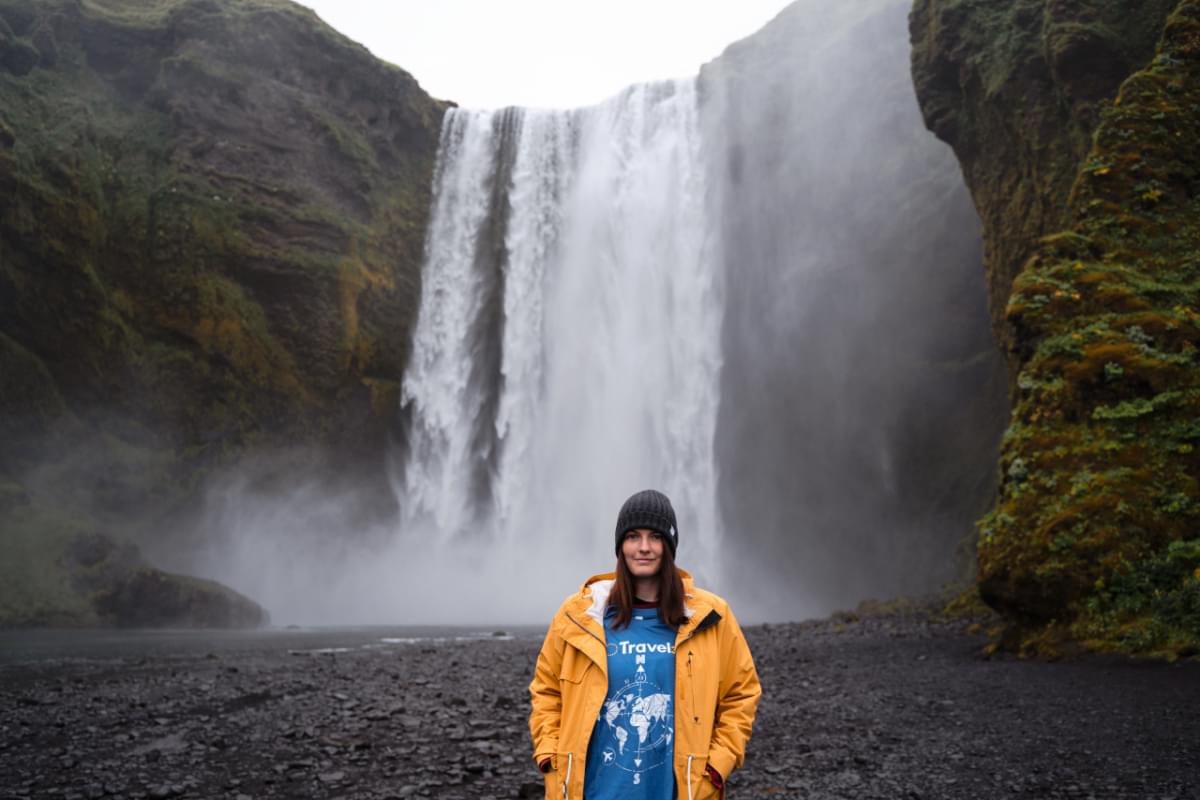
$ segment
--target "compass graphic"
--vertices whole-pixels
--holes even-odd
[[[603,722],[604,746],[600,753],[603,767],[615,767],[629,773],[634,784],[641,783],[642,773],[663,764],[669,756],[673,730],[672,695],[647,679],[644,655],[638,655],[636,672],[604,702],[600,717]]]

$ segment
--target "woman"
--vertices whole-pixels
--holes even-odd
[[[693,586],[691,576],[674,565],[678,537],[674,511],[667,496],[649,489],[630,496],[619,512],[616,528],[616,572],[588,578],[581,590],[564,601],[551,623],[539,655],[530,689],[532,701],[530,724],[535,760],[544,774],[547,798],[694,800],[724,796],[724,781],[742,764],[761,690],[751,654],[736,620],[723,599]]]

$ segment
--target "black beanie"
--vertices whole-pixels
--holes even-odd
[[[678,540],[675,512],[668,497],[660,492],[653,490],[644,490],[634,494],[623,504],[618,515],[615,534],[616,542],[616,552],[620,554],[622,541],[627,531],[642,528],[653,530],[662,534],[673,558],[676,552]]]

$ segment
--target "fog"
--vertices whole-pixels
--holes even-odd
[[[203,574],[213,576],[253,598],[269,610],[273,625],[409,624],[413,625],[464,624],[498,627],[543,621],[546,598],[564,596],[581,580],[572,574],[537,569],[548,561],[545,549],[517,540],[507,547],[482,547],[468,540],[449,541],[435,530],[407,530],[398,536],[394,519],[364,524],[351,520],[358,497],[354,491],[329,493],[323,483],[299,483],[283,496],[273,490],[262,494],[243,475],[214,484],[208,493],[205,526],[209,533],[198,553],[181,559],[182,552],[159,555]],[[591,551],[575,553],[575,564],[602,563],[609,552],[597,541]]]
[[[928,134],[921,123],[908,71],[907,2],[793,4],[761,34],[734,46],[702,72],[704,132],[716,178],[729,290],[723,335],[725,359],[717,440],[721,502],[733,593],[744,593],[750,608],[772,619],[854,605],[863,598],[928,592],[970,573],[974,520],[992,498],[995,453],[1007,413],[1001,360],[990,334],[979,243],[979,224],[950,150]]]
[[[397,515],[355,522],[355,492],[332,492],[317,478],[265,493],[243,475],[225,475],[206,492],[200,548],[164,556],[231,585],[267,605],[276,623],[539,623],[589,574],[612,569],[614,516],[628,493],[651,486],[668,492],[680,513],[680,564],[750,621],[808,618],[869,598],[930,591],[969,572],[973,521],[990,500],[996,449],[1006,413],[1003,374],[986,313],[978,224],[952,154],[922,126],[908,72],[907,2],[802,2],[704,68],[697,79],[636,86],[598,107],[573,111],[453,111],[445,122],[423,278],[425,295],[416,329],[392,471]]]

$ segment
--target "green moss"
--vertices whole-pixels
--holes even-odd
[[[87,12],[112,21],[139,28],[159,28],[171,17],[185,11],[198,15],[211,14],[227,15],[236,13],[251,14],[267,10],[307,17],[311,19],[316,17],[306,8],[285,0],[255,0],[251,3],[239,3],[232,0],[207,0],[201,3],[194,0],[85,0],[82,4]]]
[[[267,623],[267,616],[262,608],[248,598],[216,582],[183,575],[174,574],[143,566],[128,571],[111,581],[93,595],[96,611],[104,621],[123,627],[243,628],[258,626]]]
[[[265,623],[265,613],[253,601],[211,580],[167,573],[146,565],[135,545],[95,531],[95,522],[35,503],[0,511],[0,547],[6,556],[0,563],[0,627],[60,626],[83,627],[102,625],[141,626],[244,627]]]
[[[1200,462],[1194,449],[1200,405],[1200,283],[1196,279],[1195,254],[1200,248],[1200,142],[1193,133],[1200,128],[1200,2],[1184,0],[1169,20],[1154,64],[1126,80],[1113,104],[1102,113],[1089,157],[1082,163],[1071,196],[1069,230],[1044,239],[1015,281],[1007,309],[1022,357],[1012,424],[1004,438],[1002,460],[1007,467],[997,507],[980,524],[980,587],[986,598],[1017,621],[1015,640],[1026,649],[1053,649],[1063,636],[1084,639],[1088,647],[1171,656],[1200,654],[1200,619],[1195,614],[1200,584],[1192,574],[1200,565],[1194,537],[1200,526]]]
[[[155,520],[178,510],[208,475],[260,446],[332,447],[347,441],[370,442],[363,463],[382,453],[392,424],[416,290],[442,104],[430,100],[409,76],[336,33],[303,6],[277,0],[0,0],[0,40],[30,42],[51,55],[20,77],[0,68],[0,339],[0,439],[0,475],[39,475],[39,482],[0,497],[3,506],[52,507],[136,537],[172,535],[153,528]]]
[[[320,134],[328,138],[342,155],[360,170],[365,171],[378,169],[378,163],[373,149],[364,137],[321,108],[311,107],[307,110]]]
[[[1133,563],[1122,564],[1107,581],[1098,579],[1095,592],[1086,601],[1087,613],[1075,624],[1075,634],[1097,648],[1151,653],[1169,658],[1200,655],[1196,632],[1200,630],[1200,538],[1173,541],[1165,548]]]
[[[1104,154],[1089,154],[1099,115],[1124,78],[1151,60],[1164,22],[1177,0],[1146,0],[1134,13],[1127,4],[1111,0],[1079,4],[1031,0],[994,4],[977,0],[914,0],[910,23],[914,83],[924,118],[931,130],[954,147],[984,225],[984,246],[990,308],[997,338],[1003,351],[1018,353],[1018,333],[1005,321],[1014,279],[1037,247],[1038,238],[1070,228],[1068,197],[1082,163],[1090,173],[1112,167]],[[1073,249],[1063,257],[1088,260],[1094,256],[1086,232],[1076,231],[1081,240],[1043,245],[1043,253],[1053,246]],[[1020,366],[1013,358],[1009,378],[1015,381]]]
[[[61,624],[80,625],[91,624],[95,619],[88,600],[77,592],[72,585],[70,571],[62,564],[62,555],[71,539],[87,530],[83,522],[62,513],[38,507],[23,506],[5,513],[0,512],[0,547],[5,555],[0,561],[0,627]]]
[[[1092,413],[1092,420],[1135,420],[1178,403],[1182,398],[1182,393],[1174,391],[1159,394],[1149,398],[1136,397],[1130,400],[1124,400],[1112,406],[1097,406]]]
[[[177,301],[159,317],[160,324],[192,339],[204,353],[219,356],[252,386],[263,388],[278,388],[301,395],[305,391],[297,375],[293,358],[271,335],[262,307],[248,299],[242,287],[219,275],[210,273],[197,276],[188,284],[178,287],[180,295]]]
[[[967,620],[976,621],[985,620],[994,623],[998,621],[994,611],[983,600],[979,593],[977,585],[972,582],[968,584],[948,587],[948,597],[941,609],[942,616],[950,620]]]
[[[370,405],[375,412],[380,414],[387,413],[394,409],[399,407],[401,385],[399,381],[366,377],[362,380],[369,392]]]

